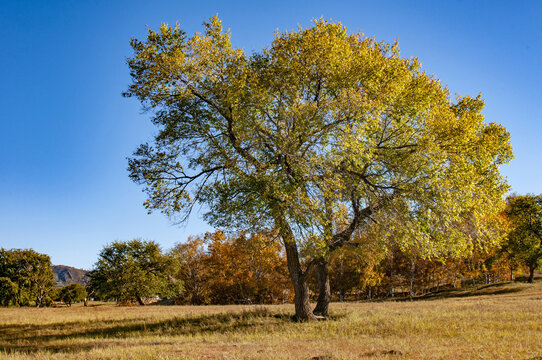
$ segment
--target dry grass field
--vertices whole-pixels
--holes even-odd
[[[111,304],[95,304],[86,308],[78,305],[68,308],[0,308],[0,358],[19,359],[361,359],[542,359],[542,281],[532,285],[521,283],[507,283],[454,292],[416,301],[395,301],[331,304],[331,320],[312,323],[295,323],[290,320],[294,305],[274,306],[170,306],[122,307]]]

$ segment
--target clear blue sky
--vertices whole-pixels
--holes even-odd
[[[126,158],[142,142],[149,140],[154,130],[137,102],[120,96],[130,81],[125,60],[131,53],[128,40],[133,36],[144,37],[146,27],[156,29],[163,21],[174,25],[177,21],[188,34],[202,30],[201,23],[216,13],[231,30],[234,45],[251,52],[269,44],[275,30],[294,30],[298,25],[309,26],[312,19],[322,17],[342,22],[353,32],[361,31],[379,40],[392,41],[398,37],[403,56],[418,56],[427,72],[437,75],[455,94],[481,94],[486,102],[486,121],[501,123],[511,132],[515,158],[503,171],[516,193],[542,193],[542,109],[542,1],[264,1],[59,1],[14,1],[0,0],[0,160],[0,248],[31,248],[50,255],[53,263],[90,268],[104,244],[116,240],[127,240],[137,237],[157,241],[166,249],[194,234],[199,234],[209,229],[195,214],[185,227],[174,226],[161,214],[148,215],[142,205],[144,193],[128,179]]]

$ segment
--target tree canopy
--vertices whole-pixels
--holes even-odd
[[[429,256],[467,252],[479,238],[458,230],[458,224],[469,222],[476,232],[483,228],[483,219],[501,209],[506,183],[499,173],[499,166],[512,158],[509,135],[501,125],[484,122],[482,111],[484,103],[480,95],[451,98],[449,91],[437,78],[424,72],[418,59],[401,57],[398,45],[378,42],[359,33],[349,34],[342,24],[318,19],[311,28],[276,33],[270,46],[252,55],[232,46],[230,36],[216,16],[205,24],[205,31],[189,37],[177,26],[162,25],[159,31],[150,30],[145,41],[132,39],[133,55],[128,61],[133,81],[124,95],[137,97],[153,114],[152,121],[160,129],[152,144],[141,144],[129,161],[130,177],[144,186],[148,197],[145,204],[149,211],[156,209],[181,220],[187,217],[195,204],[204,204],[208,210],[204,217],[216,226],[247,229],[272,228],[277,230],[286,250],[288,266],[295,292],[296,316],[301,320],[313,318],[308,301],[307,273],[317,264],[324,264],[329,254],[352,240],[352,236],[371,220],[391,213],[400,214],[401,222],[413,224],[404,240],[417,244]],[[300,246],[307,268],[301,267]]]
[[[168,253],[178,265],[175,277],[182,280],[185,285],[185,290],[178,300],[183,303],[200,304],[269,303],[277,303],[291,300],[289,282],[285,269],[285,258],[278,243],[266,233],[248,235],[241,233],[229,237],[220,230],[212,233],[208,233],[202,238],[198,237],[190,238],[187,242],[178,244]]]
[[[13,303],[18,306],[29,305],[32,301],[36,308],[47,304],[54,289],[54,282],[50,259],[48,255],[38,253],[31,249],[15,249],[7,250],[0,247],[0,278],[2,298],[1,302],[7,305]]]
[[[533,282],[534,275],[534,271],[540,264],[542,257],[542,195],[535,195],[529,194],[522,196],[511,196],[507,198],[506,214],[510,222],[512,228],[508,236],[508,240],[505,245],[505,249],[513,259],[522,264],[530,268],[529,282]]]
[[[58,297],[65,303],[70,307],[73,302],[82,301],[88,296],[85,287],[77,283],[73,283],[63,287],[59,290]]]
[[[144,241],[135,239],[127,242],[116,241],[104,247],[100,253],[93,270],[89,273],[90,281],[89,287],[99,296],[120,301],[127,301],[136,300],[140,305],[144,305],[144,299],[154,297],[159,295],[166,296],[178,293],[182,287],[182,283],[168,276],[168,260],[162,253],[158,244],[152,241]]]

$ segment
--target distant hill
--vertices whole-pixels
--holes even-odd
[[[62,265],[53,265],[52,268],[54,276],[55,284],[58,287],[62,287],[73,283],[77,283],[85,286],[88,281],[87,270],[80,269],[68,266]]]

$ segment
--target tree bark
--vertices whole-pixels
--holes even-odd
[[[329,281],[328,264],[328,260],[329,258],[324,255],[316,262],[316,271],[318,286],[318,295],[316,307],[314,308],[313,313],[318,316],[329,317],[329,305],[331,298],[331,294]],[[331,203],[327,197],[324,198],[324,203],[326,218],[326,222],[324,225],[324,239],[329,247],[333,237],[333,212]]]
[[[310,305],[309,296],[309,288],[306,279],[306,275],[303,271],[300,263],[298,250],[294,235],[283,214],[276,211],[274,215],[275,220],[275,224],[283,241],[286,252],[287,264],[290,276],[294,289],[295,321],[309,321],[318,319],[313,313]]]
[[[308,285],[305,280],[301,278],[291,279],[295,282],[294,287],[295,295],[294,299],[295,307],[295,320],[300,322],[316,320],[311,308],[309,300],[309,289]]]
[[[317,276],[319,291],[316,308],[313,311],[314,314],[326,317],[329,317],[329,305],[331,298],[328,269],[328,263],[326,259],[321,259],[318,263],[316,268],[317,272]]]
[[[414,282],[416,266],[414,265],[416,265],[414,260],[412,260],[411,263],[410,283],[409,290],[409,296],[411,300],[414,296]]]
[[[394,296],[394,266],[393,249],[392,252],[390,255],[390,294],[393,299]]]
[[[529,267],[529,277],[527,282],[529,283],[533,283],[534,281],[534,275],[535,267]]]

